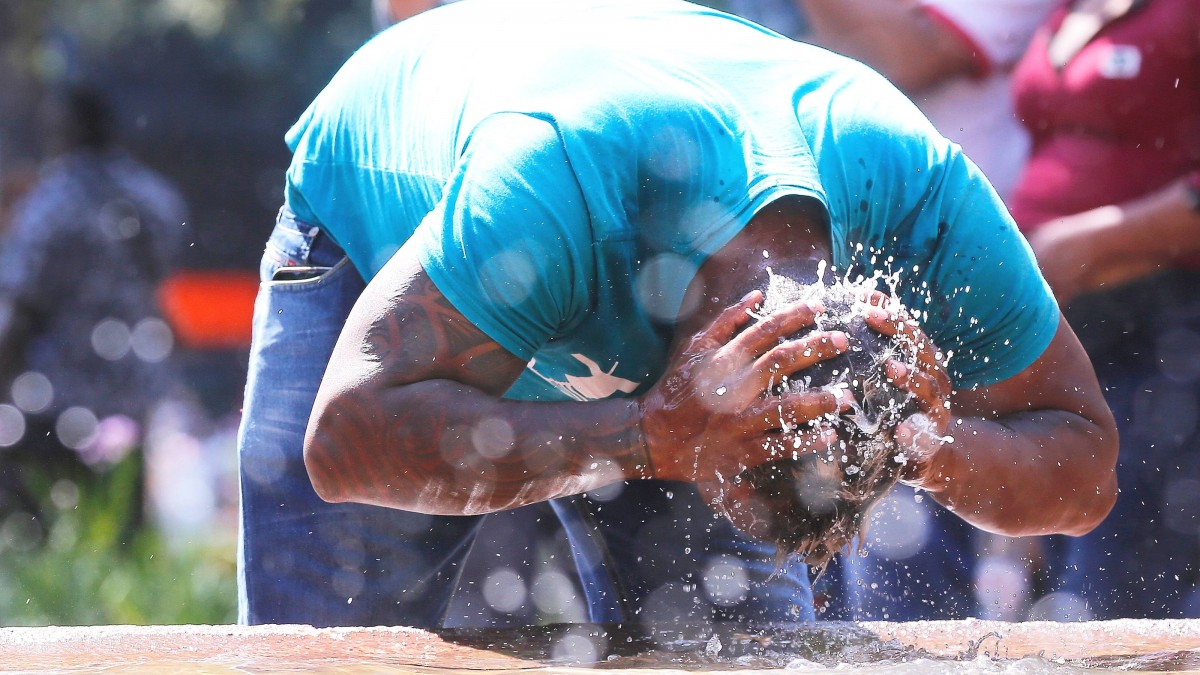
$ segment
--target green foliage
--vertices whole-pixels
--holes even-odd
[[[46,530],[27,514],[10,514],[0,526],[0,625],[99,625],[228,624],[236,619],[235,547],[228,534],[208,540],[179,544],[167,541],[152,525],[131,523],[140,495],[140,456],[134,453],[112,468],[76,481],[65,479],[39,481],[50,523]]]

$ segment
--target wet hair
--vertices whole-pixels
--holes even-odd
[[[748,482],[769,513],[768,536],[776,545],[780,567],[792,556],[801,558],[818,572],[862,530],[868,509],[898,482],[905,460],[894,439],[895,428],[918,409],[913,395],[890,382],[884,370],[887,361],[894,358],[907,363],[915,362],[915,351],[904,339],[885,336],[869,327],[862,316],[857,287],[844,283],[804,285],[773,274],[761,312],[765,315],[784,305],[803,299],[819,299],[827,310],[811,330],[844,330],[849,336],[849,349],[844,353],[799,372],[775,386],[776,393],[795,392],[813,388],[843,388],[853,395],[854,409],[819,421],[835,429],[838,440],[828,451],[793,450],[789,443],[783,448],[788,457],[763,464],[737,477]]]

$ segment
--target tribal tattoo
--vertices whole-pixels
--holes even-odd
[[[305,458],[319,492],[328,499],[369,503],[431,513],[464,514],[499,510],[593,489],[620,480],[648,475],[636,401],[629,399],[582,402],[532,402],[500,399],[501,395],[521,373],[526,365],[471,324],[454,308],[422,271],[378,305],[386,308],[357,325],[351,320],[327,372],[337,394],[319,397]]]

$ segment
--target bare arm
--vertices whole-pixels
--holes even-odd
[[[1186,179],[1180,179],[1160,190],[1127,203],[1102,207],[1048,222],[1030,234],[1029,240],[1045,276],[1062,304],[1066,304],[1078,294],[1117,286],[1171,267],[1177,258],[1200,251],[1200,216],[1193,208],[1186,186]]]
[[[859,60],[877,70],[903,91],[911,95],[951,77],[972,73],[977,62],[969,44],[944,26],[930,19],[927,13],[910,0],[794,0],[799,8],[807,14],[817,44]]]
[[[437,0],[377,0],[375,1],[385,7],[390,19],[394,22],[398,22],[425,11],[429,10],[438,5]]]
[[[947,404],[935,383],[914,374],[895,373],[934,393],[924,394],[930,407],[940,408],[945,414],[930,416],[944,433],[943,442],[923,446],[923,460],[913,463],[908,482],[929,491],[936,500],[972,524],[988,531],[1015,536],[1058,533],[1077,535],[1090,531],[1107,515],[1116,498],[1115,466],[1118,444],[1116,427],[1084,350],[1062,317],[1053,341],[1037,361],[1016,376],[986,388],[953,391]],[[902,445],[921,435],[907,422],[897,434]]]
[[[578,402],[528,402],[499,398],[526,366],[464,319],[437,289],[411,254],[403,248],[366,289],[346,323],[318,395],[305,443],[305,462],[316,491],[326,500],[360,502],[437,514],[463,515],[500,510],[590,490],[619,480],[649,477],[697,482],[770,460],[779,417],[780,400],[764,394],[780,363],[796,371],[845,348],[846,340],[826,334],[780,346],[778,338],[812,322],[813,311],[803,306],[775,321],[740,330],[749,320],[745,310],[761,298],[750,296],[722,313],[681,351],[660,382],[641,398]],[[838,409],[834,397],[821,393],[794,396],[781,405],[800,422]],[[714,410],[710,401],[731,402],[732,408]],[[729,396],[714,397],[710,393],[724,386]]]
[[[413,261],[380,274],[395,277],[395,282],[370,285],[348,320],[319,393],[306,440],[305,461],[317,492],[326,500],[360,502],[432,513],[461,514],[486,512],[599,487],[616,479],[639,476],[646,463],[639,436],[636,405],[630,400],[534,404],[502,400],[500,396],[526,365],[465,320]]]

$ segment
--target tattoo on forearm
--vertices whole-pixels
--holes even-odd
[[[635,402],[628,400],[605,401],[603,414],[597,414],[596,403],[562,402],[531,403],[498,399],[525,366],[461,316],[423,274],[395,305],[364,332],[362,355],[378,364],[389,388],[360,390],[338,407],[336,436],[317,435],[322,456],[337,457],[327,475],[347,492],[372,503],[403,506],[424,502],[459,505],[464,512],[482,512],[579,492],[627,477],[648,475]]]

